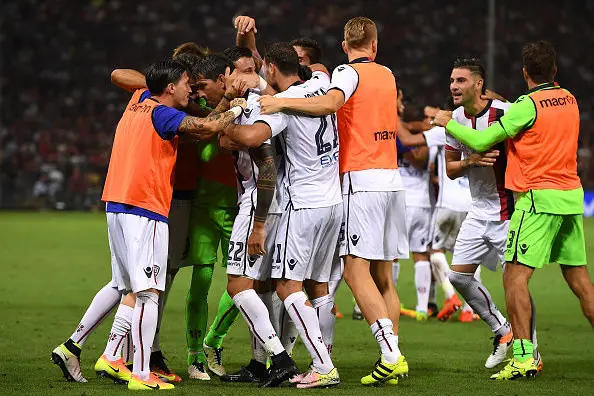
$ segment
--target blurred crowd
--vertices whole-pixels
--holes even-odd
[[[205,2],[185,0],[160,1],[88,0],[13,0],[0,2],[0,208],[101,209],[100,197],[114,130],[129,95],[110,84],[110,70],[124,67],[142,70],[151,62],[171,55],[172,49],[181,42],[193,41],[218,51],[235,43],[232,16],[242,14],[256,17],[258,31],[258,44],[262,52],[267,43],[289,40],[298,36],[310,36],[319,41],[324,51],[323,60],[330,68],[345,61],[340,46],[344,22],[354,15],[365,15],[375,19],[380,30],[378,61],[392,69],[405,93],[409,108],[443,104],[448,94],[448,80],[452,62],[459,56],[477,56],[486,60],[488,2],[422,0],[403,2],[384,0],[354,1],[272,0]],[[558,48],[559,83],[574,93],[580,103],[582,126],[579,165],[584,185],[594,189],[594,172],[588,172],[592,165],[591,136],[594,131],[593,97],[589,87],[594,86],[593,56],[586,50],[594,44],[594,2],[586,0],[557,2],[496,0],[496,73],[487,84],[512,101],[525,90],[521,72],[521,47],[526,41],[548,39]]]

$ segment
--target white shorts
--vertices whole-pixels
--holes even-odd
[[[417,253],[423,253],[428,251],[428,247],[430,243],[431,220],[432,214],[432,209],[429,208],[406,206],[406,219],[409,247],[409,251]]]
[[[338,204],[329,207],[294,210],[291,206],[282,214],[277,234],[276,243],[277,257],[281,259],[280,263],[275,259],[272,268],[272,278],[279,279],[288,279],[298,281],[309,279],[319,282],[328,282],[331,277],[333,266],[333,260],[342,222],[342,204]]]
[[[445,208],[435,208],[433,214],[431,232],[431,248],[437,250],[442,250],[453,251],[457,237],[464,219],[466,218],[467,212],[460,212]]]
[[[491,271],[496,271],[499,263],[505,263],[504,257],[507,241],[507,236],[509,220],[499,221],[489,221],[472,218],[467,217],[463,222],[455,244],[452,261],[452,265],[465,264],[481,264]]]
[[[188,253],[189,241],[189,235],[190,213],[192,204],[192,200],[186,200],[172,199],[168,220],[169,233],[168,266],[169,270],[180,268]]]
[[[265,226],[266,237],[265,240],[265,249],[267,253],[264,257],[260,256],[250,256],[247,254],[248,242],[249,237],[253,228],[253,214],[248,215],[238,214],[235,219],[229,244],[229,248],[227,269],[226,273],[230,275],[237,275],[257,280],[264,281],[270,278],[271,268],[271,260],[277,257],[274,247],[274,243],[278,226],[280,215],[274,214],[269,214],[266,221]]]
[[[123,213],[107,213],[108,238],[111,254],[112,276],[112,285],[120,290],[131,291],[135,293],[153,288],[161,291],[165,290],[168,244],[168,227],[167,223],[150,219],[146,217]]]
[[[345,226],[345,237],[340,246],[340,256],[351,255],[369,260],[386,261],[391,261],[395,259],[404,259],[409,257],[409,247],[406,223],[405,191],[392,191],[380,192],[362,191],[343,195]]]

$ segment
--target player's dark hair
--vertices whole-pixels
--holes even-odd
[[[227,67],[229,67],[231,73],[234,69],[234,65],[227,57],[222,54],[210,54],[205,57],[198,62],[197,70],[198,74],[202,76],[202,78],[208,79],[216,81],[221,74],[224,75]]]
[[[486,78],[486,72],[479,58],[457,58],[454,63],[453,68],[463,68],[469,70],[473,74],[478,75],[483,81],[482,92],[480,93],[485,94],[487,81]]]
[[[252,58],[252,52],[249,48],[236,46],[235,47],[231,47],[224,50],[223,53],[230,61],[234,63],[238,61],[240,58],[244,57],[248,58]]]
[[[300,46],[307,55],[310,60],[311,64],[321,63],[322,51],[320,46],[318,42],[312,38],[306,37],[301,37],[291,41],[290,44],[292,46]]]
[[[199,46],[194,42],[184,42],[174,49],[172,57],[175,59],[178,56],[184,53],[192,53],[201,57],[204,57],[212,52],[207,48],[203,48]]]
[[[171,59],[167,59],[151,64],[146,71],[146,83],[151,95],[161,95],[170,83],[176,84],[185,72],[190,73],[183,64]]]
[[[538,41],[529,43],[524,46],[522,52],[523,66],[530,78],[537,84],[549,82],[553,82],[556,74],[556,53],[555,49],[551,43],[546,41]]]
[[[300,65],[298,72],[298,74],[299,78],[303,81],[309,80],[312,76],[313,73],[311,69],[307,66]]]
[[[283,75],[292,75],[299,74],[300,66],[298,56],[293,46],[288,43],[282,42],[269,45],[266,49],[265,56],[265,61],[275,65]]]
[[[186,52],[178,55],[175,59],[178,62],[184,65],[189,72],[190,78],[196,78],[198,73],[199,62],[203,59],[202,57],[190,52]]]

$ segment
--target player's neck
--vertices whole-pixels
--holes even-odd
[[[478,98],[476,100],[469,104],[464,106],[465,113],[471,116],[474,116],[479,113],[488,105],[489,101],[490,100],[485,100]]]
[[[282,91],[284,91],[297,82],[301,82],[301,80],[298,75],[290,75],[286,76],[282,75],[277,78],[277,82],[278,88]]]
[[[362,49],[360,50],[350,49],[347,54],[349,62],[351,62],[356,59],[363,58],[367,58],[372,59],[372,53],[371,49],[367,50],[368,49]]]
[[[173,97],[170,95],[161,95],[159,96],[152,96],[153,98],[154,99],[158,101],[159,103],[169,107],[175,107],[174,104]]]

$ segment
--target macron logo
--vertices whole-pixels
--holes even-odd
[[[396,139],[396,132],[394,131],[379,131],[374,133],[374,137],[375,141],[394,140]]]

